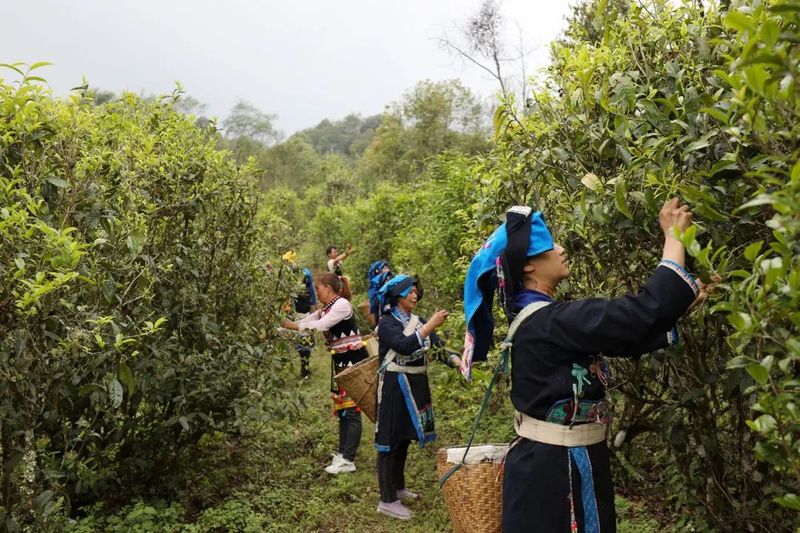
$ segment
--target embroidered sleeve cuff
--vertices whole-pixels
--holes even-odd
[[[667,334],[667,340],[669,345],[674,346],[679,344],[680,340],[677,326],[674,326]]]
[[[416,331],[415,332],[416,336],[419,342],[420,347],[423,347],[424,345],[424,341],[420,333],[419,334],[419,330],[418,330]]]
[[[695,278],[679,264],[673,261],[665,259],[662,259],[659,265],[670,269],[680,276],[690,287],[696,298],[699,294],[699,287]]]

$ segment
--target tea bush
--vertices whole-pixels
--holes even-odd
[[[420,273],[430,296],[421,305],[458,308],[459,288],[470,257],[510,205],[522,203],[539,207],[570,254],[573,273],[561,297],[613,296],[638,289],[660,259],[660,231],[655,219],[665,199],[679,195],[695,210],[697,227],[683,236],[691,256],[690,267],[706,282],[719,275],[722,279],[710,304],[681,321],[682,346],[650,355],[639,363],[615,360],[617,417],[614,427],[618,482],[623,490],[648,491],[680,513],[677,528],[778,531],[791,529],[800,507],[800,444],[797,406],[800,309],[800,199],[800,170],[798,146],[798,7],[795,1],[741,1],[722,4],[657,0],[649,3],[599,0],[578,6],[564,36],[552,45],[553,64],[539,80],[523,110],[506,101],[495,112],[495,144],[489,153],[468,157],[452,153],[431,158],[409,188],[385,186],[376,195],[318,212],[309,228],[312,238],[321,235],[362,246],[351,262],[359,279],[370,260],[385,256],[403,270]],[[447,324],[452,341],[464,328],[457,316]]]
[[[123,502],[133,494],[170,493],[174,461],[210,430],[237,432],[250,420],[268,417],[270,408],[280,412],[291,399],[274,393],[272,402],[255,401],[282,384],[278,374],[284,359],[272,349],[272,326],[265,331],[263,323],[276,323],[280,304],[291,285],[279,271],[264,269],[264,261],[277,253],[287,223],[274,214],[260,214],[253,167],[235,165],[225,153],[216,151],[214,130],[201,130],[171,107],[180,94],[148,102],[130,94],[103,105],[94,105],[86,91],[73,93],[65,102],[51,97],[34,71],[39,65],[5,67],[17,80],[0,83],[0,394],[2,465],[2,528],[44,527],[48,520],[102,497]]]

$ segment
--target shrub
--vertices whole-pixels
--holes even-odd
[[[4,528],[12,530],[58,511],[60,502],[67,511],[102,497],[122,500],[169,476],[176,457],[209,430],[240,431],[246,418],[265,415],[252,395],[266,393],[276,383],[282,362],[271,350],[272,334],[264,336],[263,321],[274,322],[288,285],[276,271],[263,268],[282,229],[279,218],[260,215],[252,167],[239,167],[214,147],[214,133],[199,129],[172,108],[179,94],[149,102],[128,94],[110,103],[94,106],[88,94],[74,93],[65,102],[53,99],[34,76],[21,65],[11,65],[21,78],[13,83],[0,82],[0,396],[3,466],[1,479]],[[270,293],[271,299],[253,297]]]

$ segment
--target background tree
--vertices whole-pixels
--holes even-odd
[[[265,147],[269,146],[280,138],[280,134],[272,125],[277,115],[269,115],[260,110],[251,103],[240,100],[235,105],[230,114],[223,122],[223,131],[228,142],[225,146],[231,150],[239,162],[244,162],[249,157],[257,154]]]

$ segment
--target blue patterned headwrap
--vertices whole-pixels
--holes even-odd
[[[374,262],[368,267],[367,276],[368,281],[381,273],[384,267],[389,267],[391,271],[390,264],[385,260],[381,259]]]
[[[413,287],[417,285],[418,293],[418,300],[422,297],[420,288],[417,280],[413,277],[403,274],[394,277],[385,283],[379,291],[380,302],[382,307],[389,303],[392,306],[396,305],[396,302],[399,297],[407,297]]]
[[[510,282],[512,293],[521,282],[521,270],[524,263],[524,259],[554,249],[554,245],[552,237],[541,212],[534,212],[527,206],[514,206],[507,213],[506,222],[494,231],[474,257],[469,267],[465,281],[464,292],[464,302],[465,318],[467,326],[461,370],[463,375],[469,380],[473,363],[486,360],[488,351],[492,344],[494,322],[492,312],[493,294],[498,285],[498,270],[503,271],[502,259],[505,255],[506,265],[511,272],[511,280],[501,276],[499,283],[501,289],[506,289],[505,284]],[[523,239],[529,229],[529,234],[526,247]]]

